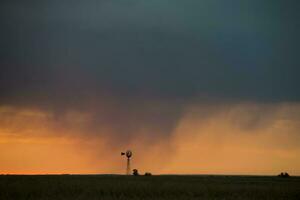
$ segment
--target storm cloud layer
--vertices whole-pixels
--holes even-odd
[[[0,40],[1,45],[0,58],[1,72],[0,76],[1,98],[2,103],[20,102],[32,104],[38,104],[45,101],[50,104],[68,104],[74,101],[74,97],[81,100],[108,94],[118,98],[138,96],[147,98],[190,99],[197,97],[213,99],[268,101],[299,101],[300,93],[296,86],[300,84],[298,77],[299,71],[299,59],[297,55],[299,46],[299,2],[294,0],[284,1],[223,1],[219,0],[207,1],[121,1],[117,0],[83,1],[1,1]]]

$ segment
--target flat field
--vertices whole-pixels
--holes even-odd
[[[0,178],[0,200],[16,200],[20,199],[33,200],[83,200],[118,199],[168,199],[172,200],[183,199],[241,199],[245,200],[250,199],[268,199],[272,200],[281,199],[291,199],[300,200],[300,177],[285,178],[261,176],[180,176],[166,175],[145,177],[141,176],[136,177],[132,176],[110,175],[2,175]]]

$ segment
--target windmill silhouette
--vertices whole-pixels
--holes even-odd
[[[130,159],[132,156],[132,151],[131,150],[127,150],[126,153],[125,152],[121,152],[121,156],[125,156],[126,154],[127,160],[127,162],[126,175],[130,175],[131,173]]]

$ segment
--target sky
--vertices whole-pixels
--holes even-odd
[[[157,174],[238,174],[275,175],[287,170],[290,174],[300,175],[300,94],[299,85],[300,63],[298,54],[300,42],[299,13],[300,3],[296,0],[243,0],[190,0],[186,1],[174,0],[95,0],[87,1],[47,0],[41,1],[1,0],[0,6],[0,173],[32,174],[57,173],[125,173],[126,160],[120,156],[120,152],[129,149],[133,150],[132,167],[143,173],[147,171]]]

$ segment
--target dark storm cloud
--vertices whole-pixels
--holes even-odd
[[[64,117],[65,110],[72,109],[94,112],[93,120],[88,123],[93,132],[95,127],[103,125],[114,128],[113,132],[122,132],[126,135],[146,129],[155,133],[171,132],[180,116],[184,104],[190,101],[207,100],[222,101],[261,101],[266,102],[299,101],[300,93],[297,87],[300,83],[298,50],[299,46],[299,1],[266,0],[238,1],[209,0],[203,1],[155,0],[151,1],[139,0],[122,1],[118,0],[78,1],[27,1],[7,0],[0,3],[0,64],[1,68],[0,79],[0,103],[4,105],[21,105],[44,108],[58,113],[57,117]],[[58,118],[65,126],[66,122]]]
[[[298,9],[300,4],[296,1],[222,1],[218,0],[208,1],[136,1],[102,0],[99,1],[1,1],[1,50],[0,54],[1,74],[1,98],[7,101],[24,97],[23,101],[32,97],[57,98],[88,95],[108,91],[120,96],[149,95],[156,97],[179,98],[187,98],[203,96],[215,99],[224,99],[276,101],[299,101],[300,94],[297,89],[300,82],[297,77],[299,61],[298,55],[299,36]]]

